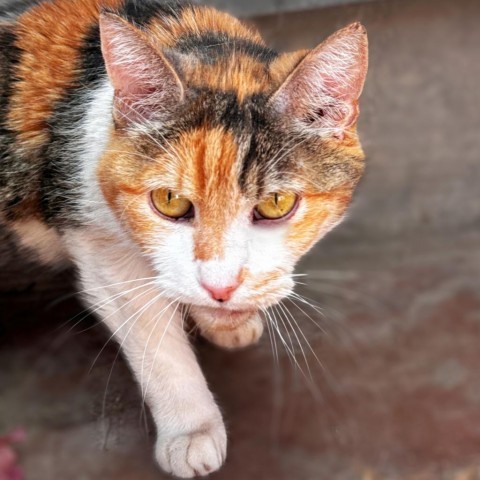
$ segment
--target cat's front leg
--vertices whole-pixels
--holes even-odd
[[[226,313],[217,312],[213,313],[210,309],[204,309],[200,307],[192,307],[191,311],[191,315],[193,319],[198,326],[202,336],[217,346],[228,349],[234,349],[243,348],[257,343],[263,334],[264,327],[262,318],[258,312],[234,313],[224,312]]]
[[[177,477],[187,478],[208,474],[219,469],[225,460],[227,440],[225,428],[221,414],[207,385],[183,327],[183,321],[180,303],[159,297],[160,293],[151,280],[143,282],[140,278],[155,278],[149,270],[123,264],[96,248],[92,250],[81,250],[82,255],[76,257],[84,289],[90,293],[87,299],[117,340],[140,386],[143,397],[150,409],[157,428],[157,438],[155,456],[161,468]],[[137,278],[130,277],[135,270]],[[128,279],[124,273],[130,271]]]
[[[207,386],[201,371],[184,332],[180,314],[174,313],[174,326],[170,333],[159,339],[157,335],[153,345],[156,351],[161,343],[160,349],[165,348],[163,353],[150,352],[146,361],[148,376],[145,371],[141,384],[143,393],[150,408],[157,427],[156,458],[160,466],[166,471],[176,476],[187,478],[200,475],[206,475],[219,469],[225,460],[227,441],[225,428],[221,414]],[[134,352],[128,356],[138,359],[138,351]],[[137,376],[139,367],[137,359]]]
[[[141,304],[120,316],[105,317],[104,321],[115,334],[121,345],[123,352],[130,364],[134,374],[139,382],[144,399],[150,408],[157,428],[156,458],[162,469],[176,476],[184,478],[208,474],[219,469],[225,460],[227,439],[223,419],[204,378],[183,328],[183,320],[177,304],[165,300],[156,302],[145,310],[145,305],[152,299],[142,298]],[[124,315],[133,315],[132,319],[128,322]],[[136,314],[143,309],[141,316]]]

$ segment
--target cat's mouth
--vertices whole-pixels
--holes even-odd
[[[201,317],[208,319],[208,323],[216,329],[227,330],[232,330],[237,328],[249,320],[252,316],[256,314],[256,310],[252,309],[241,310],[224,308],[201,307]],[[195,317],[199,318],[196,314]]]
[[[251,316],[254,312],[253,310],[233,310],[225,308],[212,308],[210,314],[215,318],[223,319],[228,318],[233,320],[236,319],[238,320],[243,318],[247,318]]]

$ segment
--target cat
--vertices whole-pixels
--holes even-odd
[[[367,71],[367,34],[359,22],[339,30],[314,49],[281,54],[266,46],[259,33],[234,18],[207,6],[150,0],[36,0],[5,8],[0,17],[0,222],[38,261],[57,269],[69,262],[75,266],[83,300],[101,319],[118,343],[135,376],[156,425],[155,459],[163,470],[181,478],[206,475],[220,468],[226,457],[227,436],[222,416],[197,362],[183,323],[187,316],[194,321],[203,337],[224,348],[244,347],[257,342],[263,331],[262,311],[293,292],[292,270],[301,256],[342,220],[364,168],[364,156],[357,134],[358,103]]]

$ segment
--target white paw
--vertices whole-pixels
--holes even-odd
[[[182,435],[171,438],[159,438],[157,442],[156,451],[156,458],[161,468],[167,472],[177,477],[184,478],[191,478],[197,476],[205,476],[218,470],[224,462],[226,457],[226,453],[227,439],[224,425],[223,423],[188,434]]]
[[[264,329],[261,317],[257,314],[256,314],[235,329],[227,329],[219,328],[208,330],[202,333],[203,336],[216,345],[228,349],[234,349],[243,348],[257,343],[261,337]]]

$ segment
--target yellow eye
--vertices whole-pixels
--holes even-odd
[[[285,217],[290,213],[291,213],[298,203],[298,198],[296,194],[292,193],[280,193],[276,192],[269,195],[256,206],[254,213],[255,220],[276,220]]]
[[[192,218],[194,214],[193,204],[186,198],[166,188],[162,188],[156,190],[151,193],[151,201],[156,210],[166,217],[174,219],[188,218]]]

